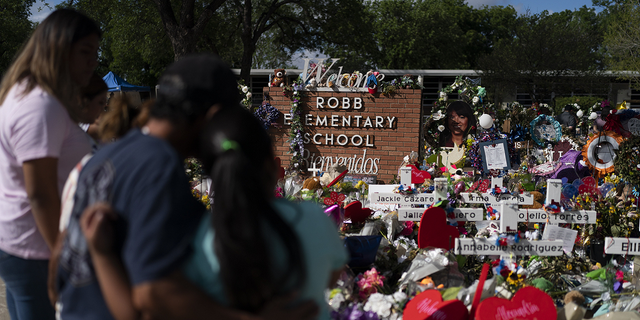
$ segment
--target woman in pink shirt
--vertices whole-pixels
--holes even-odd
[[[58,223],[60,215],[60,195],[65,181],[70,171],[82,157],[90,151],[90,143],[87,136],[77,124],[80,107],[80,88],[87,85],[97,65],[97,54],[101,32],[95,22],[74,10],[60,9],[49,15],[36,29],[4,76],[0,85],[0,276],[6,284],[7,305],[12,319],[54,319],[54,312],[47,294],[47,273],[49,256],[58,236]]]

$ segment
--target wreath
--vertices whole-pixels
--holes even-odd
[[[271,125],[275,123],[279,117],[280,111],[269,103],[265,101],[262,105],[255,110],[254,114],[261,122],[266,131]]]
[[[479,134],[473,142],[469,151],[469,157],[473,167],[482,175],[487,174],[494,176],[502,175],[505,172],[496,172],[495,170],[491,170],[491,172],[486,172],[484,169],[480,148],[480,143],[493,140],[506,139],[507,141],[510,162],[512,167],[516,166],[520,161],[519,153],[516,152],[513,141],[505,134],[499,132],[496,128],[493,127]]]
[[[623,141],[623,137],[615,132],[607,131],[604,133],[592,136],[582,149],[582,155],[585,162],[591,171],[594,171],[594,177],[603,178],[608,174],[614,172],[614,161],[616,158],[616,153],[620,145]],[[611,147],[605,147],[608,143]]]
[[[539,146],[543,146],[545,142],[555,142],[559,141],[562,136],[562,129],[560,123],[551,116],[543,114],[541,114],[532,121],[530,123],[530,134],[532,138]],[[542,124],[538,124],[543,121],[546,121],[550,124],[544,126],[544,128]]]
[[[640,185],[640,137],[636,136],[633,136],[619,144],[617,156],[614,161],[615,172],[624,180],[629,183],[636,186]]]
[[[461,100],[469,104],[476,115],[484,112],[494,105],[490,104],[485,105],[483,100],[486,96],[486,89],[479,85],[481,79],[471,79],[467,77],[458,76],[452,84],[445,87],[439,92],[439,98],[435,101],[434,105],[423,126],[424,138],[425,142],[433,148],[438,148],[440,135],[445,130],[446,122],[446,112],[450,103],[448,97],[449,94],[457,93]],[[468,124],[474,128],[477,124],[473,123]]]

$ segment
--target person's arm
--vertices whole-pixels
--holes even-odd
[[[60,214],[60,200],[58,192],[57,177],[58,158],[48,157],[26,161],[22,164],[26,192],[37,227],[47,244],[50,250],[54,249],[59,232],[58,230]]]
[[[143,283],[133,287],[133,294],[134,304],[147,318],[158,319],[190,319],[194,320],[207,319],[246,320],[268,320],[289,319],[310,320],[316,318],[319,310],[317,305],[311,301],[304,302],[294,308],[286,307],[297,298],[297,294],[293,293],[282,297],[276,297],[263,308],[259,314],[255,315],[220,305],[184,277],[179,270],[172,274],[160,279]]]
[[[136,309],[133,304],[132,291],[130,283],[123,264],[113,247],[113,232],[111,221],[117,219],[117,215],[113,211],[110,205],[101,203],[88,207],[81,216],[80,223],[81,227],[86,239],[93,264],[101,291],[105,299],[106,303],[114,318],[118,320],[135,320],[141,318],[141,314]]]
[[[48,288],[48,293],[51,304],[54,306],[58,300],[57,282],[56,284],[57,276],[58,264],[64,241],[66,234],[66,230],[61,232],[60,232],[57,240],[56,245],[52,251],[49,261],[48,270],[48,280],[47,284]]]

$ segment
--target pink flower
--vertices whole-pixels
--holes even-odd
[[[413,232],[414,222],[412,221],[405,221],[404,225],[404,229],[400,232],[400,235],[404,236],[408,236],[412,234]]]
[[[624,273],[620,270],[619,269],[616,273],[616,280],[618,281],[622,281],[624,276]]]
[[[359,288],[359,296],[361,300],[365,300],[370,295],[377,292],[377,288],[383,286],[383,281],[385,277],[380,275],[374,267],[370,270],[365,272],[363,276],[359,278],[357,283]]]

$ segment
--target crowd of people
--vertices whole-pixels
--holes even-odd
[[[348,258],[335,226],[318,206],[273,199],[277,176],[271,139],[255,116],[240,107],[235,75],[223,61],[213,55],[203,54],[186,57],[169,66],[160,79],[157,100],[134,109],[124,100],[108,99],[106,86],[96,71],[101,31],[94,21],[72,9],[58,9],[40,23],[3,78],[0,87],[0,277],[5,282],[8,309],[12,320],[45,319],[330,319],[324,296],[325,289],[335,282]],[[184,168],[185,157],[198,157],[212,178],[215,197],[210,213],[192,196]]]

